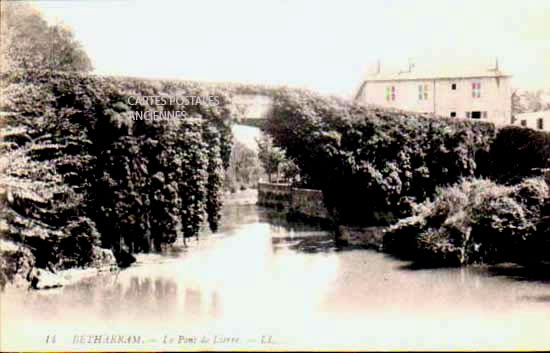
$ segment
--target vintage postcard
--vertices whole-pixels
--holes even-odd
[[[193,351],[550,350],[550,1],[398,0],[374,1],[245,0],[163,1],[142,0],[0,1],[0,351]]]

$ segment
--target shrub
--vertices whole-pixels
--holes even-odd
[[[516,261],[521,257],[518,252],[523,244],[535,231],[535,224],[531,218],[527,216],[527,210],[525,206],[515,201],[511,194],[513,191],[501,195],[489,193],[482,196],[483,198],[480,203],[473,208],[471,212],[472,232],[469,242],[465,245],[468,247],[469,262],[488,263],[492,263],[508,261]]]
[[[536,263],[541,261],[546,262],[550,262],[550,196],[544,200],[537,195],[543,195],[545,189],[543,184],[529,185],[529,194],[534,196],[528,197],[526,202],[536,215],[540,205],[540,214],[541,216],[536,226],[536,231],[535,236],[532,237],[526,246],[530,256],[525,258],[524,260]],[[521,197],[525,198],[525,192],[523,189],[520,193]],[[550,173],[548,173],[546,182],[548,187],[548,181],[550,181]],[[536,190],[535,195],[531,194],[532,190]]]
[[[543,211],[543,215],[537,225],[537,233],[529,244],[529,249],[531,252],[532,258],[535,262],[539,261],[550,262],[550,201],[547,201],[545,207]]]
[[[0,239],[0,292],[10,282],[15,282],[19,280],[24,280],[29,272],[35,264],[35,259],[31,252],[28,248],[7,240]]]
[[[510,184],[518,183],[524,178],[542,175],[541,170],[545,168],[550,168],[550,133],[526,128],[511,126],[500,128],[495,139],[490,148],[489,159],[486,169],[482,171],[484,174],[501,183]]]
[[[541,225],[539,221],[545,212],[543,208],[549,199],[548,187],[542,178],[525,179],[521,184],[513,186],[503,186],[485,179],[466,179],[452,186],[438,189],[433,201],[427,201],[414,207],[414,216],[400,221],[388,229],[384,241],[384,247],[388,251],[407,256],[418,261],[425,261],[435,264],[457,265],[471,263],[493,263],[505,261],[526,262],[532,257],[533,243]]]

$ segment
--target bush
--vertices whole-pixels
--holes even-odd
[[[550,262],[550,200],[547,201],[544,209],[543,210],[543,215],[537,225],[537,232],[530,243],[529,248],[531,251],[533,261],[546,262]]]
[[[482,173],[501,183],[510,184],[518,183],[525,177],[542,176],[542,170],[546,168],[550,168],[550,133],[526,128],[511,126],[500,128],[494,141],[491,145],[489,156],[489,161]]]
[[[533,262],[550,262],[550,196],[545,200],[541,197],[544,192],[544,185],[535,184],[535,185],[528,184],[524,186],[520,192],[520,196],[526,199],[525,203],[526,203],[532,212],[536,214],[539,209],[541,217],[536,225],[536,232],[534,236],[530,238],[528,244],[526,246],[531,256],[525,259],[527,261],[531,260]],[[549,185],[550,177],[550,171],[547,175],[547,185]]]
[[[458,265],[472,263],[494,263],[508,261],[522,263],[532,260],[535,240],[542,226],[539,222],[545,212],[544,208],[549,199],[549,187],[542,178],[530,178],[515,186],[503,186],[485,179],[466,179],[452,186],[439,189],[433,201],[427,201],[414,207],[414,216],[400,221],[388,229],[384,241],[384,248],[388,251],[407,256],[408,258],[433,264]]]

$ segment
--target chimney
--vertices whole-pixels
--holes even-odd
[[[412,72],[412,67],[413,69],[415,65],[411,58],[409,58],[408,61],[408,68],[409,66],[408,71],[409,73]]]
[[[399,71],[399,74],[407,73],[411,73],[412,72],[412,68],[416,65],[412,62],[412,60],[410,57],[408,60],[408,70],[406,71]]]
[[[489,71],[499,72],[499,64],[498,57],[496,57],[495,60],[495,64],[494,68],[491,68],[487,70]]]

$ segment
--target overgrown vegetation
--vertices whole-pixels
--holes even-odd
[[[62,24],[49,25],[40,12],[27,3],[11,1],[1,1],[0,6],[0,71],[4,72],[8,70],[22,69],[27,70],[37,70],[44,69],[62,71],[75,71],[86,72],[92,69],[91,61],[79,42],[74,39],[73,32],[66,26]]]
[[[132,252],[159,250],[166,244],[173,243],[179,235],[186,237],[197,236],[202,223],[206,221],[214,231],[218,226],[225,165],[229,163],[231,135],[227,94],[196,85],[183,83],[142,81],[134,79],[100,78],[78,74],[29,70],[3,73],[2,111],[11,113],[3,117],[2,138],[2,152],[5,168],[2,174],[2,190],[6,193],[2,216],[6,221],[3,228],[3,237],[23,244],[33,250],[37,266],[59,268],[85,265],[91,261],[94,246],[100,245],[118,252],[122,249]],[[176,107],[146,105],[128,106],[128,98],[145,95],[220,95],[220,106],[187,105],[178,107],[187,111],[189,119],[165,121],[131,119],[132,110],[168,110]]]
[[[256,142],[258,146],[258,156],[264,169],[267,174],[269,182],[288,183],[296,184],[300,182],[300,171],[295,162],[286,155],[285,150],[275,145],[272,138],[270,136],[262,135]]]
[[[249,186],[258,176],[258,160],[268,172],[308,187],[322,189],[325,203],[338,225],[385,226],[397,223],[388,231],[387,248],[418,258],[449,264],[547,259],[550,227],[547,185],[539,177],[544,169],[550,167],[550,134],[516,127],[497,129],[490,123],[427,117],[420,114],[356,105],[341,99],[323,97],[304,91],[245,85],[202,84],[197,82],[145,80],[130,78],[99,78],[73,72],[91,70],[89,60],[67,28],[49,25],[25,5],[2,3],[0,111],[9,113],[0,117],[0,170],[0,251],[15,260],[15,270],[0,271],[0,284],[12,278],[13,271],[31,265],[60,268],[89,265],[98,246],[133,252],[159,250],[178,239],[197,236],[202,223],[207,221],[212,231],[218,228],[222,187]],[[231,102],[233,95],[262,93],[275,101],[265,130],[273,139],[260,140],[258,157],[239,146],[232,152],[230,120],[242,118]],[[216,96],[218,104],[161,105],[134,98],[149,97]],[[132,112],[163,111],[185,110],[185,120],[132,120]],[[1,263],[11,268],[14,263]],[[224,180],[224,174],[234,180]]]
[[[480,166],[480,174],[485,175],[498,182],[504,184],[512,184],[520,182],[523,178],[537,176],[541,176],[543,170],[550,168],[550,133],[520,127],[508,126],[500,129],[491,144],[490,154],[486,163]]]
[[[2,2],[0,27],[0,138],[0,254],[9,259],[25,257],[25,261],[1,262],[0,281],[1,285],[29,266],[54,269],[76,266],[88,266],[102,251],[99,246],[111,249],[126,265],[132,259],[124,250],[131,252],[158,250],[178,237],[197,236],[201,224],[207,221],[212,231],[218,228],[224,172],[229,166],[232,142],[229,118],[239,119],[234,106],[230,104],[233,95],[271,92],[265,86],[205,84],[195,82],[144,80],[129,78],[100,78],[76,73],[92,70],[90,60],[78,42],[74,40],[71,30],[62,24],[49,25],[37,10],[28,5]],[[142,101],[131,105],[128,98],[158,97],[213,96],[218,104],[163,105]],[[132,113],[149,111],[163,112],[184,109],[186,119],[175,121],[131,120]]]
[[[273,176],[275,173],[275,180],[278,182],[280,174],[280,166],[284,163],[285,159],[285,154],[284,150],[279,147],[274,146],[272,139],[268,136],[262,135],[256,142],[258,146],[258,156],[264,169],[266,172],[268,177],[268,181],[270,182],[274,181]]]
[[[496,131],[492,124],[444,119],[434,119],[416,114],[355,105],[344,100],[325,98],[306,92],[289,92],[277,95],[272,119],[267,123],[266,130],[298,165],[305,185],[323,190],[325,202],[337,223],[357,225],[387,225],[411,213],[410,202],[423,200],[433,194],[437,185],[452,184],[462,177],[475,176],[477,162],[486,156]]]
[[[239,190],[243,190],[249,188],[255,188],[260,179],[265,173],[258,157],[258,153],[239,142],[235,140],[231,153],[229,165],[225,173],[225,183],[224,188],[226,191],[235,192]]]
[[[517,127],[496,128],[491,123],[430,117],[415,113],[356,105],[340,99],[321,97],[307,92],[283,91],[277,92],[272,116],[265,129],[298,165],[304,182],[308,187],[322,189],[326,206],[337,224],[365,226],[389,226],[396,223],[387,234],[386,249],[415,259],[438,264],[462,264],[507,261],[524,262],[528,259],[549,259],[541,249],[548,249],[548,187],[541,177],[545,169],[550,167],[550,134]]]
[[[414,215],[401,221],[389,228],[384,239],[384,249],[417,261],[433,265],[459,265],[475,263],[493,263],[504,262],[531,263],[550,259],[548,244],[543,250],[540,246],[548,243],[550,235],[539,226],[549,200],[549,187],[542,178],[530,178],[514,186],[504,186],[485,179],[468,179],[451,186],[438,189],[434,199],[414,206]]]

